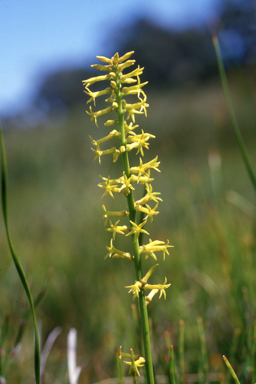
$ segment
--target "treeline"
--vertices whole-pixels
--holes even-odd
[[[217,65],[211,38],[210,28],[215,28],[218,32],[224,58],[227,68],[237,65],[256,63],[256,50],[255,5],[253,0],[227,0],[220,3],[219,20],[212,26],[193,28],[179,31],[168,30],[145,19],[136,20],[133,24],[119,32],[120,39],[115,36],[116,50],[109,52],[110,56],[118,50],[121,54],[134,49],[135,53],[136,64],[145,67],[143,80],[149,81],[148,89],[156,87],[169,88],[205,81],[213,76],[217,75]],[[49,73],[42,82],[34,98],[33,110],[43,111],[46,115],[52,111],[69,110],[78,103],[85,100],[81,80],[94,75],[90,70],[90,63],[85,63],[84,68],[77,68]],[[113,42],[113,36],[109,36],[109,40]]]

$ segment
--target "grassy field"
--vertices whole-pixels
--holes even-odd
[[[157,136],[150,144],[150,152],[145,155],[146,160],[159,155],[161,174],[155,174],[155,184],[164,201],[159,205],[160,214],[153,222],[150,232],[154,238],[168,238],[173,246],[163,268],[156,272],[156,278],[163,280],[165,275],[172,284],[167,293],[167,304],[155,299],[150,309],[156,337],[155,350],[160,349],[162,355],[167,354],[162,333],[168,329],[176,347],[179,319],[185,320],[185,349],[188,372],[196,371],[199,346],[199,338],[196,319],[201,316],[206,325],[208,351],[212,371],[225,371],[220,358],[223,353],[229,356],[235,327],[242,329],[235,357],[235,366],[242,370],[240,363],[245,360],[247,332],[254,320],[256,284],[255,273],[256,269],[255,216],[251,204],[255,204],[255,197],[235,141],[219,82],[214,82],[169,92],[152,91],[148,93],[149,110],[147,119],[138,117],[139,127]],[[96,186],[100,181],[99,175],[107,175],[113,165],[109,159],[104,159],[101,166],[93,160],[89,135],[96,139],[103,135],[85,115],[86,101],[83,105],[76,106],[66,119],[56,126],[56,121],[49,121],[47,125],[28,130],[18,130],[14,127],[4,132],[9,172],[9,205],[10,227],[16,250],[28,275],[34,296],[39,292],[48,273],[50,273],[46,296],[36,311],[42,324],[43,341],[54,327],[61,326],[63,330],[52,351],[46,368],[47,376],[45,382],[59,383],[66,374],[66,337],[70,326],[78,330],[78,363],[84,367],[80,383],[88,383],[115,376],[114,347],[122,345],[125,350],[134,344],[134,328],[131,312],[132,297],[123,287],[135,281],[135,275],[118,260],[104,260],[110,237],[104,226],[102,203],[113,204],[110,198],[101,201],[102,191]],[[19,319],[27,303],[10,257],[1,216],[0,221],[1,275],[0,309],[9,309],[11,317],[10,343],[14,335]],[[231,74],[231,89],[237,115],[252,162],[256,163],[255,138],[255,105],[250,85],[240,73]],[[17,357],[17,364],[24,374],[11,370],[9,383],[33,383],[31,330],[29,328],[23,343],[24,352]],[[164,373],[160,360],[155,356],[158,373]]]

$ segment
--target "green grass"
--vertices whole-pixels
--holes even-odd
[[[173,246],[163,268],[156,271],[155,281],[166,275],[172,285],[168,291],[166,305],[155,299],[150,311],[155,329],[161,341],[165,330],[170,330],[174,349],[178,347],[178,323],[181,318],[185,320],[185,349],[186,369],[190,372],[196,371],[196,361],[200,352],[197,318],[209,323],[207,330],[207,344],[210,361],[216,360],[216,354],[229,356],[234,328],[240,327],[243,335],[252,321],[255,309],[254,300],[256,290],[255,219],[227,201],[227,192],[233,190],[255,204],[252,189],[234,139],[221,89],[217,83],[213,82],[201,86],[165,93],[152,92],[147,95],[150,106],[147,119],[138,119],[141,128],[157,136],[150,143],[150,159],[159,155],[161,174],[155,174],[155,189],[162,193],[163,202],[159,206],[160,214],[154,221],[150,232],[154,238],[168,238]],[[102,136],[84,112],[85,104],[76,107],[61,126],[55,127],[51,124],[26,131],[11,130],[4,132],[9,174],[9,224],[14,244],[29,278],[34,298],[40,290],[49,267],[53,269],[45,298],[36,312],[42,321],[43,339],[56,325],[64,328],[55,345],[46,371],[61,378],[66,357],[66,334],[70,327],[77,328],[79,339],[78,365],[84,365],[81,383],[91,382],[115,375],[115,347],[120,344],[128,351],[133,341],[133,326],[131,310],[132,298],[121,286],[133,284],[135,278],[119,260],[104,260],[111,235],[104,228],[103,212],[100,199],[102,192],[97,186],[100,181],[99,175],[107,175],[112,166],[110,159],[104,159],[101,166],[93,160],[89,135],[96,139]],[[2,217],[0,221],[1,272],[0,277],[1,291],[0,308],[10,307],[14,326],[18,321],[25,298],[19,282],[8,251]],[[242,83],[233,81],[231,87],[237,115],[253,164],[256,160],[255,145],[255,130],[251,129],[255,116],[255,106],[249,92],[241,92]],[[216,148],[221,156],[221,168],[211,171],[208,162],[208,152]],[[24,354],[17,359],[22,364],[25,354],[32,360],[28,333],[24,341]],[[237,368],[246,352],[241,336],[239,343],[240,352],[236,356]],[[32,365],[24,364],[24,375],[32,382]],[[12,383],[24,383],[19,375],[12,373]],[[243,287],[248,287],[248,304],[243,299]],[[108,208],[113,203],[109,197]]]

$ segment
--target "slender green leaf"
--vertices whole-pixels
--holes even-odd
[[[2,207],[7,238],[9,247],[12,257],[14,263],[22,284],[27,296],[30,305],[31,311],[33,317],[35,337],[35,353],[34,351],[35,356],[34,363],[36,384],[40,384],[40,350],[38,329],[37,322],[34,305],[32,297],[28,283],[23,269],[15,250],[11,239],[8,222],[7,207],[8,209],[7,198],[7,166],[5,150],[1,124],[0,125],[0,135],[1,157],[1,195]]]

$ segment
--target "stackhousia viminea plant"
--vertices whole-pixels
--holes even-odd
[[[105,115],[111,117],[103,124],[113,130],[99,140],[91,139],[94,146],[92,150],[96,154],[95,159],[99,159],[99,164],[105,155],[111,155],[115,164],[121,157],[123,165],[123,173],[119,178],[101,177],[102,181],[98,186],[104,190],[103,197],[109,194],[113,199],[116,194],[123,194],[127,201],[123,210],[111,211],[103,205],[105,224],[112,235],[106,258],[121,258],[128,262],[132,261],[135,267],[136,275],[135,283],[125,287],[139,300],[140,314],[145,356],[136,355],[131,348],[130,353],[123,353],[120,347],[120,359],[129,359],[123,361],[130,366],[130,371],[134,375],[139,374],[138,367],[145,365],[148,384],[154,383],[153,365],[152,361],[147,306],[156,294],[166,299],[166,290],[170,285],[165,277],[163,284],[150,284],[149,279],[159,265],[155,263],[144,276],[142,270],[142,263],[144,258],[152,257],[153,261],[157,261],[157,252],[162,252],[164,260],[170,246],[169,241],[155,240],[149,239],[147,243],[141,244],[141,233],[149,235],[145,228],[147,223],[153,221],[154,216],[158,214],[158,205],[161,200],[159,192],[153,192],[151,170],[159,171],[159,163],[158,156],[148,162],[143,162],[144,150],[149,148],[149,139],[154,138],[152,134],[141,131],[135,121],[135,114],[147,114],[147,97],[143,89],[147,82],[141,83],[140,76],[144,69],[139,67],[127,73],[127,68],[132,67],[136,61],[129,58],[134,54],[133,50],[120,58],[118,52],[111,58],[96,56],[104,64],[96,64],[91,67],[107,73],[83,81],[85,92],[90,98],[87,103],[93,102],[95,107],[97,97],[106,96],[107,107],[97,111],[90,106],[88,114],[98,127],[98,117]],[[127,236],[131,235],[133,253],[115,248],[116,235]],[[95,83],[108,80],[109,86],[102,90],[93,92],[91,88]],[[144,185],[145,194],[135,201],[136,186]],[[130,154],[133,150],[139,158],[136,166],[130,166]],[[101,149],[107,142],[111,143],[107,149]],[[135,97],[134,103],[127,102]]]

